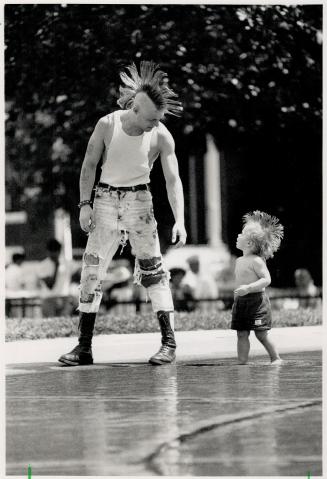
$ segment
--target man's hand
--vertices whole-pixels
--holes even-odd
[[[247,285],[242,285],[240,286],[234,290],[235,295],[238,296],[242,296],[247,295],[250,291],[250,287]]]
[[[172,242],[174,245],[173,248],[178,248],[185,245],[186,241],[187,234],[185,228],[183,224],[175,223],[172,230]],[[177,241],[177,237],[179,240],[176,245],[174,243]]]
[[[95,222],[94,217],[93,210],[90,205],[85,205],[81,208],[80,212],[80,216],[79,219],[81,228],[84,232],[88,233],[94,230],[95,226]]]

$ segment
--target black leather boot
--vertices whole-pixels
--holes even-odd
[[[149,359],[149,363],[156,365],[160,365],[170,363],[174,361],[176,357],[175,351],[176,349],[176,345],[174,333],[172,326],[170,322],[170,315],[173,312],[165,311],[158,311],[157,314],[161,331],[162,338],[161,341],[162,345],[157,353]]]
[[[70,352],[61,356],[58,361],[70,366],[85,365],[93,364],[93,358],[92,351],[91,347],[94,327],[96,317],[96,313],[86,313],[82,312],[80,315],[79,329],[80,333],[79,338],[79,344]]]

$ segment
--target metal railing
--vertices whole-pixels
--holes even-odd
[[[26,317],[39,318],[43,316],[42,309],[42,298],[37,296],[33,297],[6,298],[5,303],[5,313],[8,318],[12,317],[21,318]],[[134,300],[112,303],[107,310],[108,313],[117,315],[126,314],[146,313],[152,311],[151,302],[136,298]],[[196,299],[192,300],[194,307],[194,311],[198,310],[209,313],[224,309],[231,309],[233,302],[233,294],[224,294],[216,298],[204,299]],[[321,292],[315,296],[301,296],[297,294],[284,294],[280,293],[269,296],[272,306],[274,306],[274,302],[282,300],[299,300],[305,308],[306,301],[309,307],[310,303],[323,298]],[[59,296],[54,298],[71,301],[72,297],[66,296]],[[77,313],[76,308],[70,312],[72,315]]]

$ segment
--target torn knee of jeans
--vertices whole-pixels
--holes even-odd
[[[95,266],[99,265],[99,255],[95,253],[86,253],[85,251],[84,256],[84,260],[86,265],[91,266]]]
[[[167,277],[167,273],[161,269],[158,271],[154,272],[150,274],[142,274],[141,277],[141,284],[146,288],[147,288],[153,285],[158,284],[163,281]]]
[[[92,294],[85,292],[82,291],[80,297],[80,302],[83,303],[92,303],[95,295],[92,292]]]
[[[85,271],[84,271],[81,278],[81,284],[80,282],[81,289],[85,291],[92,292],[95,288],[95,286],[98,282],[98,275],[95,273],[88,273]]]
[[[161,256],[157,257],[153,257],[141,259],[139,257],[138,260],[141,271],[151,271],[160,268],[162,265],[162,260]]]
[[[98,277],[97,278],[97,274],[88,274],[85,279],[85,281],[89,282],[93,281],[97,281]]]

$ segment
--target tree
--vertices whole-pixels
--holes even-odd
[[[170,75],[173,88],[181,95],[184,106],[183,121],[171,120],[168,125],[178,140],[178,152],[181,159],[181,172],[186,178],[186,160],[190,153],[197,155],[201,164],[205,133],[210,132],[230,160],[225,166],[230,177],[226,192],[241,183],[247,192],[258,179],[257,171],[262,169],[262,154],[275,163],[271,176],[281,184],[277,208],[285,210],[295,192],[306,186],[307,177],[317,183],[321,174],[321,150],[322,8],[318,5],[253,5],[249,6],[205,5],[92,5],[56,4],[42,5],[6,4],[5,9],[5,81],[7,114],[6,127],[7,142],[6,147],[7,163],[12,170],[7,189],[14,188],[19,202],[32,202],[41,210],[47,211],[50,206],[63,206],[74,213],[78,199],[78,176],[88,138],[98,118],[116,108],[119,82],[118,70],[135,60],[150,59],[156,61]],[[228,240],[231,242],[244,198],[242,194],[229,213]],[[306,208],[319,201],[317,188],[313,200],[302,205]],[[307,171],[306,156],[313,155],[311,170]],[[282,174],[287,162],[296,169]],[[274,191],[272,185],[268,190],[271,198]],[[244,184],[246,178],[250,178],[248,189]],[[310,152],[305,150],[303,143],[310,146]],[[314,220],[317,228],[319,214]]]

